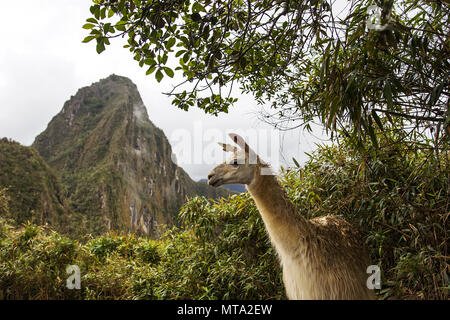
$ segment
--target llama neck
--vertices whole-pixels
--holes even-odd
[[[306,219],[301,216],[297,211],[295,207],[289,199],[287,194],[277,180],[276,176],[272,175],[258,175],[251,184],[247,185],[247,189],[253,198],[265,224],[267,230],[271,239],[278,251],[283,254],[290,254],[297,250],[303,239],[309,236],[310,232],[309,224]]]

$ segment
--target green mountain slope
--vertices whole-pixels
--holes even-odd
[[[188,197],[198,194],[215,198],[229,193],[223,189],[217,190],[207,185],[194,182],[183,169],[173,163],[171,147],[163,132],[150,121],[136,86],[128,78],[112,75],[88,87],[82,88],[64,104],[62,111],[53,118],[45,131],[38,136],[33,144],[40,154],[60,176],[64,187],[64,194],[69,200],[75,211],[81,213],[84,218],[80,223],[80,228],[90,233],[99,234],[109,230],[141,233],[152,236],[157,236],[158,225],[166,224],[170,225],[175,224],[178,210]]]
[[[62,187],[57,177],[34,148],[23,146],[17,142],[4,138],[0,140],[0,190],[3,190],[4,196],[8,198],[7,204],[9,210],[0,208],[0,215],[12,219],[19,224],[28,221],[42,225],[48,224],[58,231],[68,232],[70,227],[69,221],[72,217],[72,213],[63,197]]]

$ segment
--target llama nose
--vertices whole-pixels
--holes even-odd
[[[211,178],[212,176],[213,178],[214,174],[209,174],[208,176],[208,180],[212,179]]]

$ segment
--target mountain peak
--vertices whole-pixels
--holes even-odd
[[[178,167],[172,160],[172,149],[164,133],[151,122],[136,86],[130,79],[115,74],[110,76],[80,90],[65,103],[61,112],[52,119],[46,130],[38,136],[33,144],[40,154],[60,175],[65,188],[66,196],[70,201],[76,212],[81,213],[89,224],[88,231],[97,234],[111,229],[122,231],[142,232],[147,235],[155,235],[157,224],[176,224],[176,214],[188,196],[199,194],[214,197],[227,193],[192,181],[182,168]]]
[[[103,80],[109,80],[119,82],[128,82],[133,83],[132,80],[124,76],[113,74],[112,74],[107,77],[108,78],[102,79],[101,78],[100,82]]]

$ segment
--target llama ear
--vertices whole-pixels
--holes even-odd
[[[218,143],[223,149],[223,151],[229,152],[233,152],[237,151],[237,148],[229,144],[221,143],[220,142]]]
[[[240,136],[234,133],[229,133],[229,137],[240,147],[243,149],[249,148],[248,147],[248,146],[244,139]]]
[[[258,161],[258,157],[256,154],[249,146],[242,137],[234,133],[229,133],[230,138],[242,149],[246,151],[244,152],[248,155],[249,163],[252,164],[256,164]]]
[[[246,151],[246,153],[248,153],[253,152],[249,146],[242,137],[237,134],[233,133],[229,133],[230,138],[242,149]]]

